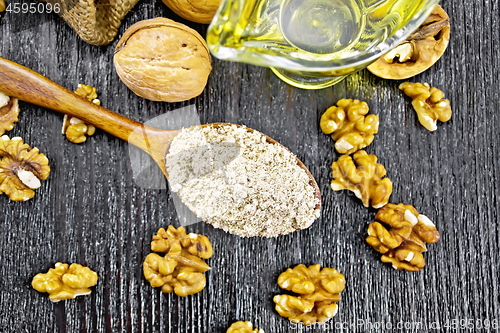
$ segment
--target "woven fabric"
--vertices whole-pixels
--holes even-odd
[[[122,20],[125,16],[135,5],[140,0],[61,0],[62,6],[60,15],[77,33],[83,40],[91,44],[100,46],[109,44],[116,36]]]

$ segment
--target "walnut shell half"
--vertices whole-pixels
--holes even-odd
[[[206,24],[210,23],[218,8],[222,0],[162,0],[164,4],[170,8],[174,12],[178,15],[187,20],[199,23]]]
[[[448,16],[441,6],[437,5],[431,14],[417,30],[408,37],[405,41],[366,68],[376,76],[386,79],[400,80],[412,77],[426,70],[439,60],[442,55],[447,48],[450,36],[450,25]]]
[[[184,25],[168,19],[160,17],[153,19],[141,21],[131,26],[124,34],[116,46],[114,57],[114,63],[119,77],[134,93],[141,97],[155,101],[176,102],[188,100],[201,94],[207,82],[211,69],[211,60],[205,40],[194,30]]]

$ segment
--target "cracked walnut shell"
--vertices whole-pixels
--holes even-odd
[[[439,60],[445,51],[448,45],[450,36],[450,25],[448,16],[441,6],[437,5],[431,14],[414,33],[411,34],[405,41],[366,68],[375,75],[387,79],[400,80],[412,77],[426,70]]]
[[[397,205],[392,204],[388,204],[379,210],[375,218],[381,222],[373,222],[369,224],[368,232],[367,243],[372,246],[375,250],[383,254],[381,261],[388,263],[392,263],[393,267],[398,270],[419,271],[426,265],[422,253],[427,250],[426,243],[433,244],[439,241],[440,235],[432,221],[423,214],[419,214],[413,206],[401,204]],[[382,222],[392,228],[388,231]]]
[[[226,333],[264,333],[264,330],[255,328],[254,330],[253,325],[250,321],[239,321],[234,323],[227,329]]]
[[[5,131],[9,131],[13,129],[14,123],[18,121],[18,116],[20,111],[17,98],[12,98],[8,96],[1,92],[0,93],[0,135],[4,135]]]
[[[378,133],[379,121],[378,115],[366,115],[369,111],[367,103],[351,99],[342,99],[337,102],[337,106],[333,106],[327,109],[325,113],[321,116],[320,126],[324,134],[330,134],[335,143],[336,151],[342,154],[350,154],[371,144],[374,138],[374,134]]]
[[[207,259],[211,257],[213,253],[212,247],[207,237],[202,235],[192,234],[186,235],[185,230],[182,226],[177,229],[170,225],[165,232],[164,228],[159,229],[158,234],[154,236],[150,247],[154,251],[167,253],[163,257],[155,253],[148,254],[143,264],[144,275],[153,287],[161,287],[163,293],[170,293],[173,291],[179,296],[184,297],[201,291],[206,286],[206,279],[203,273],[211,269],[202,259]]]
[[[48,164],[48,160],[44,154],[40,154],[38,148],[31,149],[29,145],[24,143],[22,139],[18,137],[10,138],[5,135],[0,138],[0,194],[4,193],[9,196],[12,201],[25,201],[31,199],[35,194],[34,190],[41,186],[40,180],[46,180],[50,173],[50,168]]]
[[[197,23],[208,24],[212,21],[212,19],[216,12],[222,0],[162,0],[164,4],[170,8],[174,12],[178,15],[183,18]]]
[[[73,299],[78,296],[90,294],[91,290],[89,288],[96,285],[98,278],[97,274],[88,268],[75,263],[71,264],[68,268],[68,264],[62,263],[59,262],[46,273],[40,273],[35,276],[32,281],[32,285],[34,289],[40,292],[45,292],[49,293],[49,297],[52,302],[57,302],[68,299]]]
[[[335,191],[347,189],[353,192],[357,198],[361,199],[365,208],[371,206],[375,208],[379,208],[387,204],[393,188],[392,183],[389,178],[382,178],[386,175],[386,171],[383,165],[377,163],[377,157],[372,154],[367,154],[363,149],[355,153],[352,158],[348,155],[343,155],[336,161],[332,163],[332,173],[333,179],[331,183],[331,188]],[[354,162],[359,166],[357,168]]]
[[[307,267],[302,264],[291,269],[290,268],[280,275],[278,279],[278,285],[284,289],[299,294],[299,296],[285,295],[276,295],[273,299],[276,305],[277,312],[282,316],[288,318],[295,323],[302,322],[309,326],[317,322],[323,323],[336,315],[338,308],[336,302],[340,300],[339,293],[343,291],[345,287],[345,280],[344,276],[334,269],[326,268],[321,269],[319,264]]]
[[[417,113],[419,121],[424,127],[430,131],[435,131],[437,128],[437,120],[445,122],[451,119],[452,113],[450,103],[448,99],[443,99],[444,95],[442,91],[434,87],[431,88],[428,83],[419,83],[403,82],[399,87],[406,95],[412,98],[412,105]]]
[[[75,117],[64,115],[62,130],[62,134],[66,136],[69,141],[73,143],[82,143],[87,140],[87,136],[92,136],[95,132],[95,127]],[[79,84],[75,94],[88,100],[95,104],[100,105],[100,101],[97,97],[96,89],[92,86],[88,85]]]
[[[141,97],[155,101],[176,102],[188,100],[201,94],[205,87],[211,70],[211,59],[206,42],[196,31],[184,25],[168,19],[159,17],[154,19],[141,21],[131,26],[124,34],[116,46],[114,57],[114,63],[119,77],[134,93]]]

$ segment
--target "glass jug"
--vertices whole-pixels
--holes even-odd
[[[428,17],[439,0],[223,0],[207,31],[207,43],[212,54],[219,59],[237,61],[271,68],[278,77],[296,87],[307,89],[321,89],[337,83],[347,75],[366,67],[381,56],[398,45]]]

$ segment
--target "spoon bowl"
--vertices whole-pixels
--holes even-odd
[[[0,90],[8,95],[32,104],[47,108],[82,120],[145,151],[158,165],[168,180],[168,176],[165,165],[165,161],[168,150],[173,140],[183,129],[164,130],[148,126],[90,102],[43,76],[23,66],[0,57]],[[315,195],[319,200],[316,208],[319,209],[321,204],[321,196],[319,188],[313,176],[302,162],[296,157],[297,163],[308,175],[310,184],[315,190]],[[213,123],[201,125],[201,127],[212,126],[216,127],[235,125],[228,123]],[[264,134],[268,143],[279,145],[286,148],[270,137]],[[253,132],[252,128],[247,128],[248,131]]]

